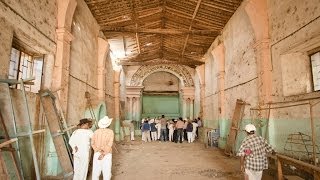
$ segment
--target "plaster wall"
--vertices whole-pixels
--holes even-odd
[[[314,50],[320,47],[320,7],[315,5],[320,3],[318,0],[304,1],[281,1],[269,0],[269,14],[271,41],[271,50],[273,77],[272,99],[276,102],[289,102],[280,105],[290,106],[295,104],[314,103],[320,99],[313,99],[320,97],[320,93],[313,90],[311,70],[309,55]],[[311,136],[310,113],[310,105],[296,105],[298,106],[276,109],[271,111],[269,138],[271,143],[275,145],[278,150],[285,152],[285,142],[289,134],[300,132]],[[312,108],[312,116],[315,122],[316,142],[319,146],[320,133],[319,135],[319,116],[320,110],[318,104]],[[288,103],[294,101],[300,101],[295,103]]]
[[[217,38],[208,51],[208,55],[218,44],[223,43],[225,50],[225,101],[225,118],[219,118],[218,113],[219,104],[215,102],[219,95],[217,85],[218,80],[217,75],[219,69],[215,59],[207,55],[205,71],[205,83],[206,87],[204,105],[204,114],[205,126],[211,128],[216,128],[215,123],[209,123],[212,117],[212,122],[219,122],[221,140],[219,145],[222,147],[226,137],[229,132],[230,122],[234,111],[236,99],[242,99],[251,105],[245,106],[244,116],[239,128],[242,129],[248,122],[253,122],[258,128],[258,133],[267,138],[276,149],[280,152],[285,152],[284,146],[288,136],[293,133],[300,132],[311,136],[310,117],[310,106],[302,103],[306,103],[316,103],[320,93],[312,91],[312,84],[310,62],[307,57],[316,49],[320,47],[320,9],[314,4],[319,4],[318,0],[308,1],[289,0],[283,1],[269,0],[267,10],[269,18],[270,51],[265,51],[270,53],[272,66],[272,82],[270,85],[272,89],[271,98],[272,102],[281,102],[283,103],[273,104],[272,107],[294,105],[294,107],[289,107],[271,110],[269,125],[266,124],[266,110],[256,111],[250,112],[250,108],[258,107],[259,98],[258,89],[258,75],[259,63],[257,63],[259,51],[259,40],[257,40],[249,18],[245,10],[246,5],[250,2],[245,0],[226,25],[221,36]],[[314,130],[319,132],[319,105],[315,105],[312,109],[313,118],[315,122]],[[245,135],[240,132],[236,147],[238,148]],[[320,137],[319,133],[316,133],[316,141],[318,145]]]
[[[221,100],[225,107],[225,115],[221,115],[221,108],[218,101],[220,88],[218,83],[219,81],[218,77],[222,73],[218,59],[214,59],[212,55],[207,56],[205,72],[205,82],[206,86],[205,95],[204,114],[205,126],[211,128],[220,128],[221,139],[225,142],[230,126],[230,121],[233,115],[233,112],[235,107],[236,99],[241,99],[254,106],[257,102],[257,67],[255,52],[253,45],[255,40],[254,33],[247,15],[244,8],[245,6],[242,4],[226,25],[221,36],[217,38],[208,51],[208,54],[221,43],[223,44],[225,50],[224,77],[224,89],[220,89],[225,92],[225,99]],[[249,108],[246,108],[245,117],[243,118],[249,118]]]
[[[174,75],[170,73],[166,72],[156,72],[152,74],[151,74],[143,81],[144,91],[173,91],[178,92],[180,88],[180,80]]]
[[[85,92],[87,91],[90,93],[91,99],[94,103],[98,98],[97,95],[98,91],[97,84],[98,52],[97,54],[98,47],[98,43],[99,27],[96,21],[93,17],[90,11],[87,6],[83,0],[78,0],[76,9],[73,17],[72,28],[72,34],[74,38],[71,42],[70,57],[69,87],[68,104],[68,116],[67,120],[69,125],[73,124],[77,124],[80,118],[81,120],[87,107],[87,100],[85,97]]]

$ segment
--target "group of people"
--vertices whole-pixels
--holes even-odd
[[[163,114],[161,118],[157,118],[153,119],[147,118],[142,119],[141,129],[142,133],[142,140],[146,142],[149,142],[158,140],[165,141],[178,142],[182,143],[185,139],[186,140],[190,143],[194,142],[194,141],[198,136],[198,128],[202,126],[202,122],[200,118],[199,118],[192,120],[184,119],[184,120],[180,117],[176,119],[167,120]]]
[[[87,176],[90,158],[90,152],[92,147],[94,152],[93,157],[92,180],[98,180],[102,171],[103,175],[103,179],[107,180],[111,179],[112,155],[112,148],[114,137],[114,132],[110,129],[108,129],[113,119],[106,116],[99,120],[98,125],[99,129],[95,130],[95,132],[91,131],[92,124],[92,120],[87,118],[81,119],[78,125],[78,129],[73,132],[69,140],[69,145],[71,146],[74,160],[74,171],[73,180],[86,180]]]
[[[112,155],[112,147],[114,138],[114,134],[112,130],[108,129],[113,119],[106,116],[98,121],[98,128],[94,133],[91,129],[93,121],[87,118],[81,119],[78,125],[78,129],[73,132],[70,138],[69,143],[72,149],[74,157],[74,180],[83,180],[87,179],[87,175],[90,158],[90,151],[92,147],[94,152],[93,157],[92,180],[98,180],[102,171],[103,174],[103,179],[107,180],[111,179]],[[193,142],[197,136],[197,128],[202,126],[202,122],[199,118],[193,121],[183,120],[180,116],[177,120],[173,119],[169,121],[163,116],[159,119],[144,119],[141,126],[142,134],[142,140],[146,142],[159,140],[164,141],[181,142],[185,139],[187,139],[189,143]],[[240,147],[237,155],[240,156],[240,163],[241,169],[245,175],[245,179],[252,180],[256,180],[261,179],[263,170],[268,168],[268,163],[266,154],[274,151],[264,138],[255,134],[256,130],[255,126],[252,124],[247,124],[245,129],[247,136],[243,141]],[[133,123],[130,129],[134,129]],[[134,137],[134,133],[130,134]]]

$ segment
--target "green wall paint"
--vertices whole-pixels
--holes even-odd
[[[179,117],[180,115],[180,109],[179,96],[157,95],[145,95],[143,96],[142,113],[142,117],[157,117],[162,115],[162,114],[169,118],[172,117]]]

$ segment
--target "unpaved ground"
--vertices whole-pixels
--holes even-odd
[[[241,174],[239,170],[239,161],[238,159],[226,157],[221,150],[214,148],[206,149],[203,144],[197,142],[189,144],[185,142],[184,143],[160,142],[159,141],[148,143],[146,143],[139,141],[128,142],[117,145],[117,149],[121,152],[119,153],[113,152],[113,166],[112,173],[113,175],[112,180],[195,180],[224,179],[228,180],[237,179],[241,179]]]

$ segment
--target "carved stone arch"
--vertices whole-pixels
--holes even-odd
[[[150,66],[144,65],[146,66],[141,66],[134,74],[131,79],[130,86],[141,86],[143,82],[144,79],[151,74],[157,72],[163,71],[168,72],[173,74],[179,78],[183,86],[188,87],[193,87],[194,85],[194,83],[191,75],[187,69],[183,66],[179,65],[158,65]]]

